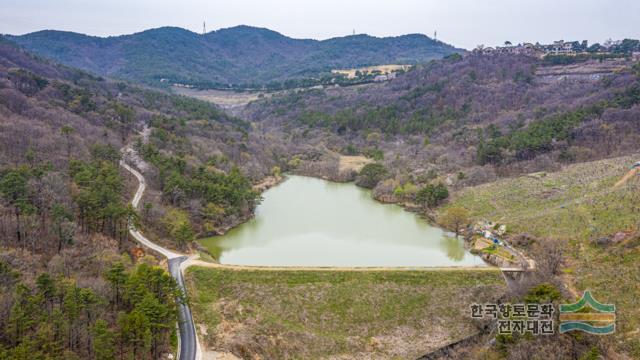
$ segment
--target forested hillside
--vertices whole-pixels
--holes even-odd
[[[231,84],[241,84],[254,87],[272,82],[280,83],[287,80],[316,77],[333,69],[395,63],[412,64],[442,57],[461,50],[423,35],[415,34],[396,37],[378,38],[365,35],[347,36],[320,41],[307,39],[293,39],[267,29],[244,26],[238,26],[201,35],[179,28],[158,28],[130,35],[102,38],[73,33],[56,31],[42,31],[21,36],[9,36],[13,41],[36,53],[68,65],[87,70],[101,75],[137,81],[156,86],[162,85],[159,80],[166,79],[171,82],[204,86],[227,86]]]
[[[120,148],[137,137],[143,123],[151,124],[154,134],[169,143],[167,127],[186,128],[192,122],[212,131],[200,134],[215,140],[247,136],[247,123],[224,114],[212,105],[188,98],[167,95],[104,79],[39,59],[5,41],[0,41],[0,286],[0,359],[110,359],[115,358],[158,359],[175,350],[176,299],[183,298],[173,280],[151,255],[140,257],[140,250],[128,237],[128,219],[157,230],[156,235],[169,242],[182,240],[172,235],[172,224],[152,221],[128,205],[136,180],[119,168]],[[221,224],[238,215],[240,209],[250,214],[257,199],[250,181],[233,162],[240,153],[241,146],[231,141],[210,149],[227,160],[228,166],[207,171],[194,154],[194,150],[181,141],[176,156],[163,144],[147,145],[146,154],[159,171],[158,179],[151,171],[148,179],[170,185],[159,189],[173,195],[154,204],[153,211],[163,217],[166,211],[185,212],[181,231],[190,230],[195,213],[193,200],[204,193],[210,207],[223,210],[215,215]],[[185,198],[174,196],[177,189],[188,191]],[[184,243],[172,243],[171,247],[188,246]],[[186,182],[186,189],[174,183]]]
[[[630,60],[592,61],[584,65],[595,69],[615,67],[615,71],[574,76],[539,76],[546,68],[542,60],[521,56],[451,56],[419,67],[387,83],[341,88],[292,92],[252,103],[245,110],[242,116],[260,123],[263,128],[284,129],[293,142],[324,138],[323,142],[336,152],[348,155],[363,155],[381,162],[390,170],[378,180],[381,186],[386,178],[394,181],[385,185],[387,195],[395,189],[402,193],[402,186],[436,178],[456,186],[483,183],[506,175],[553,169],[563,164],[627,154],[637,149],[640,94],[640,65]],[[561,74],[562,68],[553,69]]]

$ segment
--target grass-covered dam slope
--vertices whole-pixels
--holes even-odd
[[[234,354],[244,358],[299,359],[342,358],[415,358],[443,345],[471,334],[477,331],[470,319],[469,304],[494,300],[507,291],[500,271],[479,270],[353,271],[257,271],[192,267],[187,271],[187,284],[195,320],[203,342],[207,349]]]

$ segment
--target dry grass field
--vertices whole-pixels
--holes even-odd
[[[432,271],[315,271],[277,270],[272,271],[240,270],[192,267],[188,269],[187,280],[194,317],[202,335],[201,340],[209,352],[230,353],[245,359],[405,359],[416,358],[432,350],[476,332],[469,314],[470,303],[492,300],[504,293],[506,287],[499,271],[472,271],[446,270]]]
[[[347,76],[347,78],[351,79],[356,77],[356,72],[367,73],[378,71],[384,74],[401,70],[405,71],[409,69],[412,65],[406,65],[389,64],[385,65],[382,65],[365,67],[349,69],[338,69],[332,70],[332,73],[337,74],[342,74]]]
[[[201,90],[178,87],[173,87],[172,91],[178,94],[196,98],[205,101],[213,103],[225,109],[229,109],[244,106],[253,101],[266,97],[270,97],[275,93],[256,91],[246,91],[242,92],[218,90]]]
[[[339,171],[341,172],[354,171],[359,172],[366,164],[374,162],[373,160],[362,156],[351,156],[341,155],[339,159]]]

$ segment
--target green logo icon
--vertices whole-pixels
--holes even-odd
[[[560,314],[559,317],[560,323],[559,332],[563,333],[575,330],[586,332],[591,334],[604,335],[615,332],[616,307],[612,304],[602,304],[595,300],[589,291],[585,291],[581,299],[575,303],[571,304],[561,304],[559,309]]]

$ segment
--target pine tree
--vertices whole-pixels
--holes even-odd
[[[36,281],[37,288],[38,292],[42,297],[47,305],[47,309],[50,314],[53,309],[53,300],[56,294],[56,288],[54,280],[46,273],[42,273],[44,274],[39,275]]]
[[[118,320],[118,324],[120,331],[120,337],[125,345],[129,347],[134,359],[138,359],[146,357],[143,354],[150,351],[151,343],[151,332],[149,319],[141,312],[137,310],[134,310],[127,314],[121,314]]]
[[[158,346],[159,340],[163,340],[166,331],[171,328],[175,320],[175,318],[170,310],[168,305],[162,303],[152,294],[148,292],[135,309],[139,311],[149,320],[152,339],[151,349],[152,357],[156,358],[158,350]]]
[[[96,360],[111,360],[114,358],[115,350],[114,352],[115,336],[113,331],[109,329],[108,324],[105,320],[100,319],[95,322],[92,329],[93,341],[93,352]]]
[[[115,295],[115,303],[116,309],[120,304],[120,296],[121,290],[128,278],[128,274],[127,274],[123,264],[120,262],[116,262],[107,272],[104,277],[108,280],[112,287]]]
[[[14,213],[16,217],[16,234],[18,243],[24,246],[23,238],[23,234],[21,226],[21,216],[25,214],[29,214],[33,212],[34,208],[30,203],[28,197],[28,190],[27,186],[28,178],[28,171],[23,168],[19,168],[8,171],[0,180],[0,193],[14,209]]]

